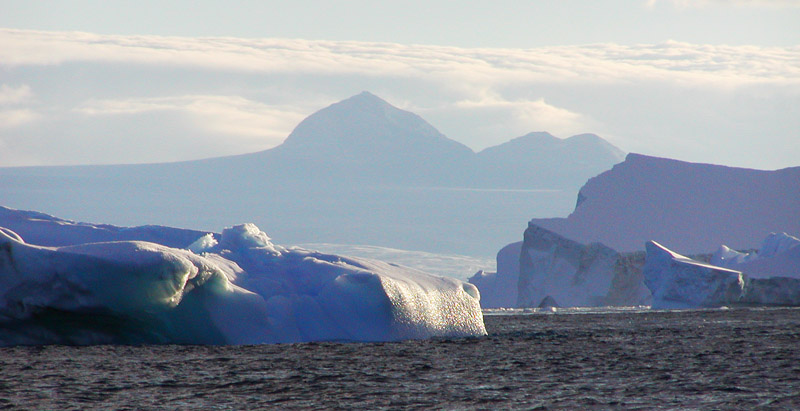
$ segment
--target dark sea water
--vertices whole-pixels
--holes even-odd
[[[57,346],[0,348],[0,408],[21,409],[516,409],[767,410],[800,410],[800,309],[735,309],[721,310],[491,315],[484,317],[490,336],[478,338],[380,343],[315,343],[280,345],[214,347],[206,346]]]

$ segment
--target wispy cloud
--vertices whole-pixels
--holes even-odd
[[[121,99],[111,100],[91,100],[76,108],[76,112],[92,116],[131,115],[160,111],[177,113],[186,115],[198,131],[253,138],[262,144],[273,145],[279,144],[286,136],[285,131],[295,126],[307,113],[299,111],[295,107],[273,106],[236,96],[202,95],[188,95],[173,97]]]
[[[3,84],[0,87],[0,106],[21,104],[32,100],[34,96],[29,86],[25,85],[14,86]]]
[[[0,129],[13,129],[33,122],[41,117],[35,110],[22,106],[34,100],[34,95],[31,89],[28,85],[11,86],[3,83],[0,87]]]
[[[505,139],[512,135],[520,135],[530,132],[532,124],[537,126],[536,131],[546,130],[558,135],[567,136],[595,129],[598,126],[596,122],[585,116],[567,109],[548,104],[544,98],[532,99],[506,99],[497,94],[479,96],[477,99],[467,99],[458,101],[439,110],[449,113],[454,117],[470,118],[475,122],[472,127],[480,130],[486,136],[496,136]],[[502,141],[489,141],[485,144],[474,144],[479,149]],[[427,112],[435,113],[435,109]]]
[[[19,127],[35,121],[40,118],[40,115],[34,111],[29,109],[11,109],[9,110],[0,110],[0,128],[7,129],[17,128]]]

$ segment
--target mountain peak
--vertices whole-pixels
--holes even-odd
[[[360,93],[349,98],[343,101],[352,100],[365,100],[369,101],[369,100],[381,102],[386,103],[385,100],[382,99],[374,94],[370,92],[365,90]]]
[[[447,142],[458,145],[460,144],[448,139],[432,126],[416,114],[397,108],[374,94],[366,91],[333,104],[314,113],[302,121],[289,136],[283,144],[288,147],[318,148],[324,147],[338,151],[353,149],[360,146],[411,144],[424,144],[432,142]]]
[[[552,140],[562,140],[554,136],[548,132],[544,131],[540,131],[538,132],[531,132],[520,137],[516,138],[516,140],[539,140],[543,141]]]
[[[584,133],[582,134],[575,135],[565,139],[568,141],[577,141],[583,143],[593,142],[604,141],[602,138],[595,134],[591,133]]]
[[[281,146],[271,150],[292,159],[294,165],[300,160],[314,169],[341,170],[366,178],[384,176],[387,181],[413,181],[417,184],[436,181],[436,184],[448,184],[457,178],[450,174],[458,174],[461,165],[469,162],[474,153],[466,146],[448,138],[416,114],[398,108],[371,93],[365,91],[317,111],[305,119],[298,125]]]
[[[531,132],[520,137],[515,138],[504,144],[506,144],[512,147],[526,147],[530,148],[537,147],[541,148],[543,146],[551,147],[551,146],[563,143],[563,140],[554,136],[548,132],[542,131],[538,132]]]
[[[350,109],[362,109],[375,108],[379,107],[384,109],[391,108],[396,108],[381,98],[367,91],[362,91],[362,92],[332,105],[333,106],[344,106]]]
[[[589,133],[584,133],[567,138],[564,142],[568,145],[587,148],[588,152],[593,154],[602,153],[611,156],[615,159],[615,162],[620,162],[625,159],[626,153],[606,140],[595,134]]]

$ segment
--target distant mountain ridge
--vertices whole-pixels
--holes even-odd
[[[582,134],[562,140],[545,132],[531,133],[476,153],[463,144],[449,138],[416,114],[395,107],[378,97],[366,91],[313,113],[298,125],[281,145],[274,148],[246,155],[250,160],[276,165],[283,171],[290,167],[303,179],[338,176],[353,180],[389,184],[494,188],[552,188],[579,187],[586,179],[603,171],[624,159],[624,152],[594,134]]]
[[[560,139],[546,132],[533,132],[499,145],[487,148],[477,154],[482,174],[490,177],[483,184],[494,185],[502,182],[511,187],[521,188],[533,181],[559,181],[564,185],[572,184],[579,185],[585,182],[587,175],[595,175],[607,169],[609,163],[614,164],[623,160],[626,153],[594,134],[581,134],[565,139]]]

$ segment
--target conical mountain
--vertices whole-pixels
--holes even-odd
[[[416,114],[395,107],[378,97],[366,91],[320,110],[311,115],[301,122],[286,139],[283,145],[284,149],[301,150],[332,150],[332,153],[357,153],[361,150],[378,150],[383,151],[388,148],[404,147],[405,151],[416,152],[428,152],[435,151],[468,154],[472,151],[462,144],[448,138]]]
[[[442,184],[454,182],[465,167],[474,157],[472,150],[462,144],[448,138],[416,114],[397,108],[369,92],[362,93],[324,108],[309,116],[298,125],[281,146],[268,150],[271,157],[278,156],[282,162],[289,160],[296,167],[309,172],[322,171],[328,176],[341,173],[344,178],[376,181],[385,183]]]

